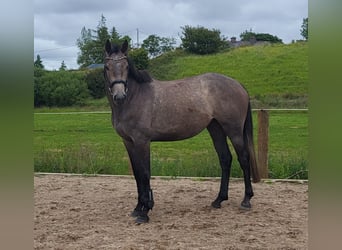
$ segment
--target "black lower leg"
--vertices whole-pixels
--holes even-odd
[[[211,205],[215,208],[221,208],[221,202],[228,199],[228,189],[230,172],[232,157],[226,140],[227,137],[221,125],[214,119],[210,123],[207,128],[209,132],[219,159],[220,164],[222,173],[221,178],[220,190],[217,198],[213,201]]]
[[[132,213],[132,217],[136,217],[136,221],[138,224],[143,223],[145,223],[149,221],[148,212],[153,209],[154,203],[153,194],[152,189],[149,189],[147,193],[147,195],[142,195],[141,199],[140,201],[140,198],[137,206]]]
[[[212,203],[211,205],[215,208],[220,208],[221,206],[221,202],[225,200],[228,200],[228,192],[229,180],[230,172],[231,160],[232,160],[230,152],[228,151],[229,152],[228,157],[226,156],[221,156],[220,159],[220,163],[222,171],[221,176],[220,190],[217,197]]]
[[[142,211],[143,205],[143,204],[138,201],[138,203],[133,211],[132,210],[131,216],[134,217],[138,217],[140,213],[141,209]]]
[[[131,215],[136,218],[136,223],[143,223],[149,221],[148,212],[152,209],[154,204],[152,191],[150,187],[150,141],[144,141],[135,144],[131,141],[124,141],[127,150],[129,155],[137,186],[138,196],[138,203]]]
[[[244,174],[245,192],[243,202],[242,200],[240,208],[243,209],[247,209],[247,210],[251,208],[251,204],[250,201],[251,199],[254,195],[251,183],[250,177],[250,173],[249,169],[245,169],[243,170]]]
[[[251,205],[250,201],[253,196],[253,193],[252,195],[250,194],[246,194],[246,192],[243,200],[241,203],[240,208],[246,210],[247,210],[251,209]]]
[[[251,182],[251,175],[250,170],[248,153],[243,152],[239,160],[241,167],[243,171],[245,188],[244,198],[241,204],[240,208],[242,209],[249,210],[251,207],[250,199],[251,201],[251,199],[254,195]]]
[[[249,210],[251,207],[250,199],[254,196],[251,182],[250,161],[249,153],[246,140],[244,139],[243,135],[240,136],[236,136],[232,138],[231,139],[233,145],[237,154],[239,163],[241,168],[243,172],[245,189],[244,196],[243,200],[240,207],[242,209]]]

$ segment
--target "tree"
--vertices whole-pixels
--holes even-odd
[[[124,41],[127,40],[129,47],[129,49],[130,47],[131,49],[130,44],[132,44],[132,39],[127,35],[124,36],[119,38],[119,39],[116,43],[113,39],[112,42],[118,44],[123,44]]]
[[[93,50],[95,45],[94,42],[91,29],[86,29],[84,26],[81,31],[81,37],[77,39],[77,46],[79,47],[80,51],[77,58],[77,63],[82,66],[80,67],[85,67],[96,62],[94,58],[94,52]]]
[[[103,49],[107,40],[111,38],[106,25],[106,18],[102,15],[101,14],[101,19],[97,27],[94,43],[94,59],[96,63],[102,62],[103,60]]]
[[[114,42],[119,42],[120,38],[119,33],[117,32],[115,27],[112,27],[111,34],[111,41]]]
[[[110,37],[107,26],[106,25],[106,21],[105,17],[101,14],[101,20],[100,20],[96,30],[87,29],[83,26],[81,33],[81,38],[77,39],[77,44],[81,52],[80,53],[77,59],[78,65],[79,63],[81,67],[85,67],[91,64],[97,63],[101,63],[103,60],[103,50],[106,40],[111,38]]]
[[[241,41],[250,41],[254,39],[255,39],[256,33],[252,32],[252,29],[248,30],[250,31],[246,30],[240,34],[240,37]]]
[[[110,35],[110,41],[115,44],[122,44],[126,39],[129,45],[130,45],[132,40],[128,35],[126,35],[122,37],[121,38],[118,32],[117,32],[115,27],[112,27],[112,29]]]
[[[63,60],[59,69],[61,71],[65,71],[67,68],[65,64],[64,60]]]
[[[175,39],[173,38],[160,37],[156,35],[150,35],[144,40],[141,47],[148,51],[150,57],[155,57],[160,55],[168,51],[170,51],[174,49],[174,46],[176,43]]]
[[[39,54],[37,54],[36,60],[34,62],[34,67],[41,69],[44,69],[44,67],[43,63]]]
[[[175,38],[171,37],[169,38],[165,37],[161,37],[160,44],[162,54],[163,53],[174,50],[175,48],[176,42]]]
[[[159,44],[160,42],[160,37],[159,37],[155,35],[149,35],[144,41],[143,39],[142,48],[143,48],[148,51],[148,52],[151,57],[155,57],[159,55],[161,53],[161,49]]]
[[[305,40],[308,40],[308,17],[306,18],[304,18],[303,21],[300,32],[302,36]]]
[[[209,30],[209,29],[202,27],[193,27],[186,25],[187,26],[181,27],[183,36],[181,38],[184,49],[192,53],[199,54],[209,54],[217,52],[229,44],[220,36],[220,31],[216,29]]]
[[[106,23],[106,18],[101,14],[101,18],[97,26],[96,30],[88,29],[87,30],[84,26],[81,31],[81,37],[77,39],[76,43],[80,50],[78,55],[77,62],[80,66],[82,68],[86,67],[92,64],[98,63],[102,63],[103,59],[104,47],[107,40],[108,39],[115,43],[120,43],[124,38],[130,41],[131,39],[126,36],[123,38],[121,38],[115,28],[116,27],[112,27],[110,35]]]

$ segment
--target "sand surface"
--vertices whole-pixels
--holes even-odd
[[[149,214],[150,220],[149,224],[136,225],[130,214],[137,202],[136,184],[134,178],[109,176],[86,177],[82,176],[48,175],[34,175],[34,249],[198,249],[307,249],[308,237],[308,184],[282,182],[268,183],[262,182],[253,185],[255,195],[251,201],[253,208],[249,211],[239,211],[239,205],[243,197],[244,190],[243,181],[230,181],[229,200],[222,203],[222,209],[214,209],[209,204],[215,199],[219,189],[219,180],[167,179],[156,178],[151,180],[151,184],[154,194],[155,206]]]

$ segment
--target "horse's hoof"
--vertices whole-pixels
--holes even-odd
[[[131,214],[131,217],[135,218],[139,216],[140,215],[140,211],[136,210],[133,210]]]
[[[221,208],[221,202],[215,201],[211,203],[211,206],[214,208]]]
[[[221,208],[221,202],[226,201],[224,200],[228,200],[228,196],[223,197],[219,196],[211,203],[211,204],[213,208]]]
[[[248,201],[243,201],[240,206],[241,211],[242,210],[246,210],[245,211],[251,210],[251,203]]]
[[[135,221],[138,225],[139,224],[148,223],[149,221],[149,217],[147,215],[141,216],[142,215],[138,216],[137,217]]]

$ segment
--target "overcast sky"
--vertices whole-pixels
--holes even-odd
[[[80,1],[70,0],[34,0],[34,60],[39,53],[46,69],[58,69],[63,59],[68,69],[78,69],[77,60],[78,48],[75,43],[80,34],[82,27],[96,29],[103,13],[107,21],[106,25],[110,30],[114,26],[121,36],[128,35],[137,43],[137,28],[139,32],[139,42],[141,43],[148,35],[155,34],[162,37],[175,37],[180,44],[181,27],[186,25],[195,26],[203,26],[210,29],[219,29],[224,37],[230,38],[234,36],[238,38],[243,31],[252,29],[254,33],[267,33],[278,36],[285,43],[289,43],[293,40],[302,39],[300,32],[302,22],[308,15],[308,0],[181,0],[84,0]]]

